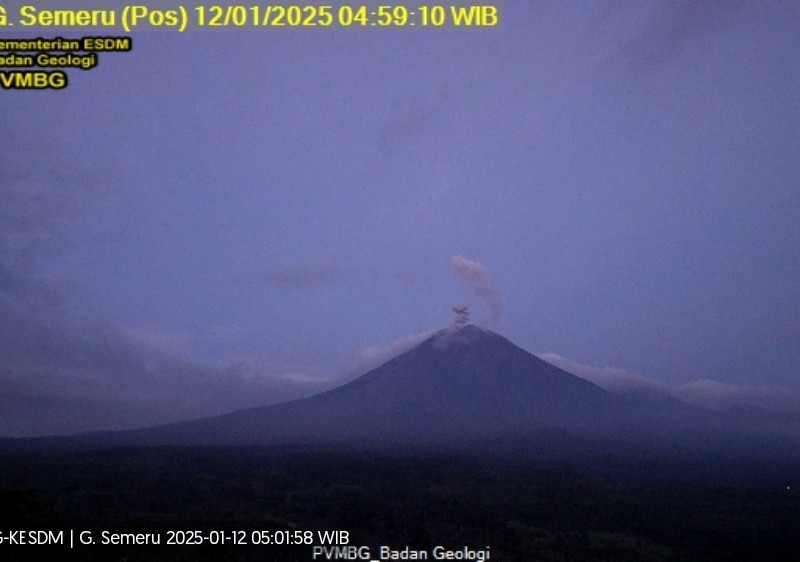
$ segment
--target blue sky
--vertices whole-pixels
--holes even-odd
[[[147,31],[134,34],[131,53],[102,54],[97,69],[71,72],[69,89],[56,92],[0,92],[0,192],[4,201],[0,225],[0,347],[3,355],[0,434],[15,435],[144,425],[293,398],[358,371],[367,353],[450,323],[453,304],[469,304],[475,319],[533,352],[558,354],[582,365],[618,368],[673,385],[702,379],[800,393],[800,87],[800,10],[794,2],[504,2],[498,30]],[[486,300],[453,271],[453,255],[483,265],[487,285],[503,304],[502,315],[492,315]]]

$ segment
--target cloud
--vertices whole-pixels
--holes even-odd
[[[11,142],[2,142],[0,146],[0,243],[0,289],[18,294],[28,282],[36,266],[43,257],[59,250],[66,242],[64,212],[75,212],[69,197],[65,194],[75,187],[63,178],[59,188],[49,185],[49,173],[45,168],[38,170],[33,166],[23,166],[19,163],[22,155],[11,149]],[[28,157],[22,162],[33,162],[32,158]]]
[[[409,284],[413,283],[418,280],[418,274],[410,269],[403,269],[395,272],[395,277],[401,282],[405,284]]]
[[[418,334],[401,336],[388,345],[382,346],[372,346],[364,348],[359,352],[357,367],[354,369],[352,374],[362,374],[381,365],[393,358],[411,349],[425,340],[431,337],[439,331],[437,330],[428,330]]]
[[[423,104],[418,98],[404,98],[395,101],[394,105],[396,109],[395,113],[381,128],[379,140],[380,147],[385,151],[393,151],[412,142],[417,139],[425,136],[436,124],[444,108]]]
[[[703,379],[681,385],[672,385],[621,369],[606,367],[596,367],[580,364],[555,353],[548,352],[539,355],[540,358],[572,374],[594,383],[610,392],[620,394],[639,391],[653,391],[666,394],[690,404],[709,409],[723,411],[735,406],[751,406],[775,412],[800,412],[800,394],[764,387],[732,384]]]
[[[673,396],[693,404],[719,410],[728,409],[741,404],[778,412],[800,412],[800,397],[797,393],[757,386],[732,384],[704,379],[695,381],[672,389]]]
[[[691,43],[708,35],[712,35],[729,27],[735,19],[743,3],[739,2],[720,2],[712,0],[678,0],[664,3],[656,3],[647,16],[643,27],[637,37],[622,45],[621,53],[634,69],[649,69],[659,66],[672,58],[681,54]],[[637,9],[641,6],[628,4],[627,9]]]
[[[268,270],[264,273],[263,278],[267,281],[284,287],[295,288],[321,283],[328,283],[334,281],[339,278],[340,272],[338,268],[326,265],[294,264],[275,267]]]
[[[297,373],[279,374],[265,373],[247,364],[232,364],[218,367],[187,360],[142,344],[112,326],[81,321],[52,311],[38,313],[30,308],[16,313],[5,306],[0,306],[0,416],[0,435],[37,435],[108,429],[122,429],[214,415],[242,408],[259,406],[306,396],[326,388],[325,383]]]
[[[669,392],[669,387],[663,383],[622,369],[607,367],[591,367],[573,361],[555,353],[548,352],[539,355],[540,358],[570,373],[590,381],[611,392],[620,393],[631,390],[653,390],[663,392]]]
[[[297,383],[303,385],[308,385],[320,388],[327,387],[329,384],[329,379],[316,377],[301,373],[292,372],[281,375],[277,378],[281,380],[289,381],[293,383]]]
[[[0,328],[0,436],[28,436],[108,429],[123,429],[218,414],[236,409],[284,401],[314,393],[325,386],[295,374],[267,373],[245,364],[211,366],[183,359],[179,348],[189,340],[179,334],[156,335],[155,341],[147,341],[148,333],[130,334],[110,324],[76,317],[66,308],[67,295],[62,287],[41,277],[40,272],[47,259],[70,248],[72,235],[82,216],[81,200],[89,196],[84,180],[90,176],[62,161],[47,143],[16,134],[0,121],[0,194]],[[324,275],[318,270],[284,275],[283,280],[295,280]]]
[[[451,266],[459,279],[463,281],[472,289],[476,296],[485,301],[489,308],[490,312],[489,322],[497,321],[502,314],[503,304],[501,294],[489,285],[486,268],[481,263],[464,258],[460,256],[453,256],[451,259]]]

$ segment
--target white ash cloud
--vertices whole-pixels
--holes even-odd
[[[498,320],[502,313],[503,307],[503,301],[500,293],[489,284],[487,272],[485,266],[478,262],[467,259],[461,256],[453,256],[451,259],[451,267],[459,279],[463,281],[473,290],[474,294],[480,298],[488,305],[490,312],[489,321],[493,322]]]

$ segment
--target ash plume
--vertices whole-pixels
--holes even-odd
[[[498,291],[489,285],[488,278],[485,266],[478,262],[467,259],[461,256],[453,256],[451,259],[451,266],[459,279],[463,281],[473,290],[474,294],[486,302],[490,311],[489,322],[493,322],[499,319],[502,313],[503,305],[502,299]]]
[[[470,315],[469,310],[467,306],[454,306],[451,310],[455,313],[454,326],[459,328],[462,327],[468,323]]]

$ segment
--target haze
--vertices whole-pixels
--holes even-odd
[[[797,370],[800,360],[800,101],[800,9],[795,2],[685,2],[504,2],[500,29],[415,31],[152,32],[136,33],[131,53],[103,54],[96,70],[71,72],[68,90],[0,94],[0,435],[29,435],[133,427],[208,415],[307,395],[346,379],[451,322],[451,306],[469,304],[474,319],[531,351],[551,353],[574,365],[612,368],[676,387],[702,380],[789,397],[800,394]],[[484,267],[487,292],[454,273],[456,258]]]

